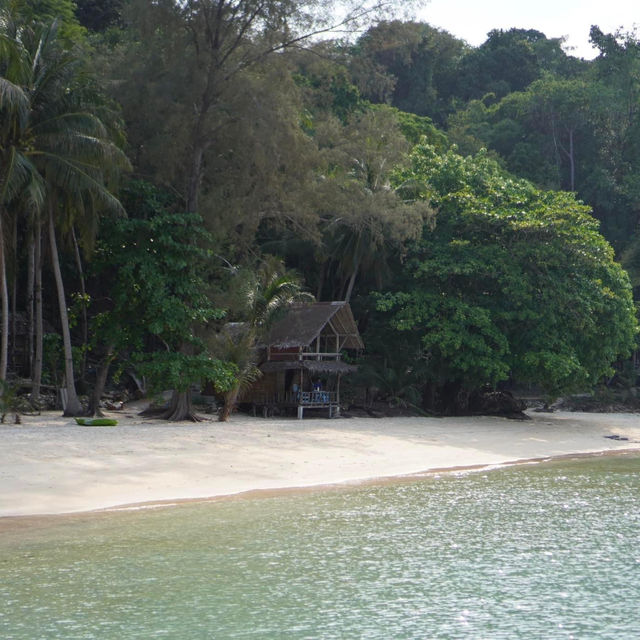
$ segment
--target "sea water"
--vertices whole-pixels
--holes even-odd
[[[161,509],[76,516],[27,527],[5,526],[0,535],[0,637],[4,639],[89,639],[169,638],[178,640],[254,638],[293,639],[525,638],[640,639],[640,457],[624,455],[442,475],[384,485],[175,506]]]

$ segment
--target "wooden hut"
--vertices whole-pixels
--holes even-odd
[[[297,415],[301,420],[305,409],[328,409],[330,418],[339,414],[341,376],[355,371],[357,367],[343,362],[342,356],[345,349],[360,350],[364,347],[348,302],[318,302],[311,304],[295,305],[288,310],[285,316],[273,325],[262,348],[263,356],[259,367],[263,375],[243,396],[242,401],[253,405],[254,410],[261,409],[265,415],[275,410],[297,410]]]

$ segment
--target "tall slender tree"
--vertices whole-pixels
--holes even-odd
[[[5,232],[14,213],[27,207],[39,209],[44,201],[44,182],[29,156],[29,122],[32,106],[31,97],[27,86],[30,74],[29,57],[25,47],[14,37],[17,29],[10,13],[5,11],[0,15],[2,27],[0,31],[0,304],[2,315],[2,336],[0,342],[0,381],[6,380],[8,361],[9,313],[6,253],[8,239]]]
[[[47,216],[52,262],[57,287],[66,363],[66,415],[77,415],[82,411],[75,388],[70,334],[63,280],[60,270],[55,232],[56,221],[61,212],[83,214],[107,208],[121,211],[121,206],[108,187],[109,177],[129,165],[120,149],[109,140],[105,126],[91,110],[90,92],[86,91],[81,57],[63,49],[59,41],[57,21],[47,25],[22,24],[19,28],[12,28],[12,16],[7,13],[3,20],[4,30],[2,34],[3,72],[0,109],[5,109],[9,116],[4,121],[1,151],[5,159],[0,180],[2,197],[0,203],[5,211],[17,211],[27,206]],[[2,266],[2,302],[6,300],[6,269]],[[0,374],[6,375],[6,356],[0,359]],[[7,340],[8,327],[3,327],[2,348]],[[0,249],[5,247],[5,239],[0,226]],[[0,266],[4,264],[4,255],[0,255]]]

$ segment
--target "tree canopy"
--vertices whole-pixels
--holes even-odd
[[[414,178],[425,184],[421,194],[437,211],[437,225],[412,246],[397,290],[378,296],[378,309],[392,312],[391,326],[418,338],[428,364],[427,382],[440,388],[452,384],[467,392],[511,378],[540,385],[550,397],[585,387],[612,373],[610,364],[633,349],[636,330],[635,310],[628,276],[614,260],[612,249],[598,232],[598,223],[589,214],[589,209],[567,193],[541,191],[526,181],[516,180],[505,174],[486,154],[464,158],[452,152],[439,156],[430,146],[419,146],[413,151],[411,168],[401,174],[401,179]]]
[[[611,367],[635,346],[635,319],[631,287],[615,256],[630,269],[637,295],[640,291],[640,159],[638,38],[634,32],[605,33],[595,25],[589,33],[600,54],[592,62],[574,58],[560,40],[531,29],[492,30],[483,44],[475,48],[439,28],[413,20],[410,11],[421,1],[353,0],[346,2],[275,0],[126,0],[13,0],[3,5],[0,28],[0,378],[31,377],[36,401],[41,379],[62,379],[51,371],[51,345],[64,344],[66,393],[93,391],[88,410],[95,411],[110,370],[147,374],[152,386],[173,388],[171,419],[194,418],[190,390],[208,379],[231,410],[243,379],[252,377],[257,328],[245,343],[220,348],[214,339],[228,319],[251,322],[250,305],[239,315],[240,281],[259,287],[271,264],[296,292],[312,292],[318,300],[349,300],[369,350],[359,361],[368,395],[430,409],[462,410],[478,389],[530,384],[552,396],[610,379]]]

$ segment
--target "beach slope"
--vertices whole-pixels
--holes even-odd
[[[487,417],[444,418],[338,419],[265,419],[234,415],[230,422],[172,423],[147,421],[127,411],[110,415],[119,419],[117,428],[82,427],[56,413],[25,418],[22,425],[0,425],[0,517],[70,513],[115,507],[121,505],[225,496],[248,491],[345,483],[439,470],[497,464],[567,455],[640,449],[640,416],[634,414],[532,413],[529,422]]]

